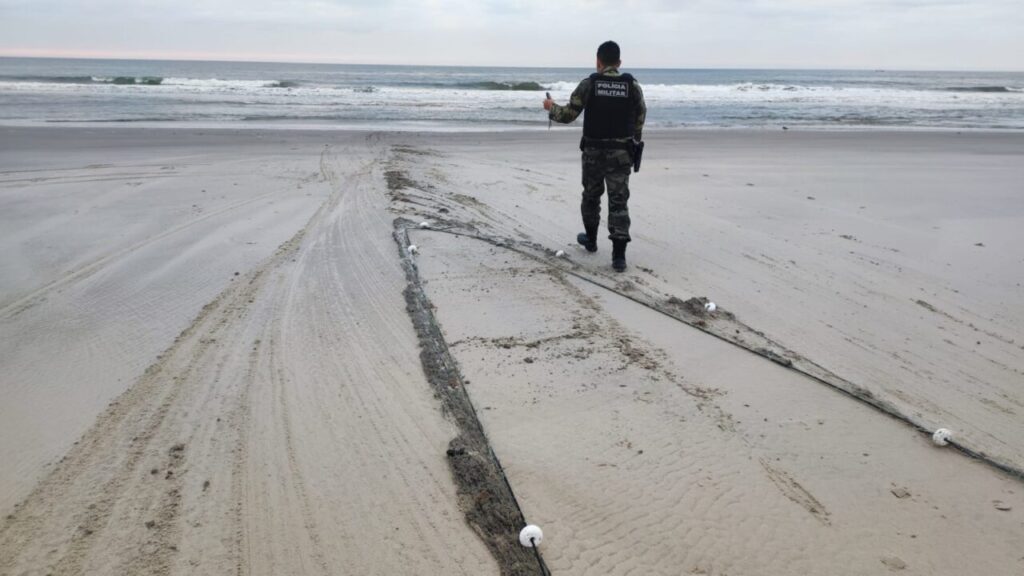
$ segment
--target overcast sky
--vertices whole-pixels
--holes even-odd
[[[596,44],[611,37],[622,44],[624,65],[635,67],[753,67],[1024,70],[1024,0],[421,0],[0,0],[0,55],[212,59],[355,63],[543,66],[591,66]]]

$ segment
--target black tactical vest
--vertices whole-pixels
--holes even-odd
[[[618,76],[607,76],[600,73],[595,73],[590,76],[591,85],[584,116],[584,137],[591,139],[604,139],[633,138],[635,129],[636,113],[634,103],[637,96],[633,87],[634,78],[629,73]]]

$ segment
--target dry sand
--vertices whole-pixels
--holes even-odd
[[[1024,484],[1011,471],[1024,469],[1024,291],[1021,287],[1024,137],[1015,134],[686,132],[650,134],[644,170],[633,178],[631,271],[611,274],[606,240],[596,256],[577,250],[579,165],[574,132],[438,135],[115,129],[3,129],[0,142],[0,574],[189,573],[535,574],[513,542],[518,516],[481,440],[490,442],[528,519],[545,527],[544,555],[555,574],[1017,574],[1024,570]],[[931,445],[926,435],[877,407],[927,429],[953,428],[958,445],[986,455],[986,462]],[[392,236],[396,216],[451,231],[408,231],[420,254],[399,250]],[[709,316],[677,303],[708,296],[723,308]],[[464,408],[473,400],[485,438]]]

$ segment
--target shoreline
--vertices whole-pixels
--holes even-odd
[[[539,132],[582,132],[582,125],[554,126],[550,129],[543,123],[528,127],[495,125],[482,127],[464,126],[437,126],[433,127],[389,125],[385,123],[379,126],[348,125],[276,124],[269,122],[206,123],[185,121],[126,121],[117,120],[84,122],[68,121],[0,121],[0,128],[30,129],[51,128],[89,129],[93,128],[114,129],[127,129],[194,130],[215,131],[317,133],[331,132],[344,133],[378,132],[401,135],[434,134],[533,134]],[[808,133],[878,133],[882,134],[919,133],[1024,134],[1024,128],[1012,127],[978,127],[956,128],[951,127],[875,126],[860,125],[842,126],[805,126],[788,124],[771,126],[697,126],[653,127],[645,128],[644,134],[710,133],[718,132],[739,133],[803,132]]]

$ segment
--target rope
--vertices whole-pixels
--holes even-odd
[[[766,356],[754,349],[678,317],[637,297],[619,291],[577,271],[559,266],[554,267],[580,280],[625,298],[671,319],[684,324],[738,348],[763,358]],[[932,431],[900,412],[871,399],[856,394],[834,383],[808,372],[793,364],[778,364],[784,367],[843,394],[907,425],[922,433],[930,435]],[[410,228],[426,232],[437,232],[477,240],[497,247],[506,249],[537,262],[551,266],[551,262],[515,245],[516,240],[493,238],[477,234],[458,231],[457,225],[443,228],[423,228],[405,227],[406,233]],[[986,454],[967,447],[951,439],[948,444],[964,455],[982,462],[1020,481],[1024,481],[1024,470],[1014,466],[998,461]],[[394,225],[398,226],[405,220],[399,218]]]
[[[541,576],[551,576],[550,570],[546,566],[540,554],[535,542],[535,539],[531,537],[530,542],[539,566],[541,572]]]

